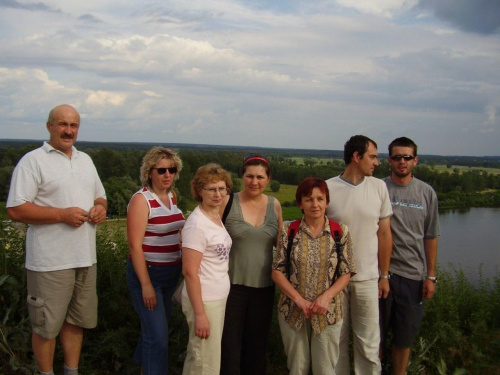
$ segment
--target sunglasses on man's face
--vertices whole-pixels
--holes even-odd
[[[404,159],[404,161],[410,161],[414,159],[415,159],[415,157],[411,155],[392,155],[394,156],[390,156],[390,159],[394,161],[401,161],[399,160]]]
[[[159,175],[164,175],[168,170],[169,174],[173,174],[177,173],[178,170],[177,167],[167,167],[169,168],[162,167],[164,168],[152,168],[156,170]]]

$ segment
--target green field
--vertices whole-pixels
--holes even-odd
[[[452,165],[450,169],[445,165],[435,165],[433,169],[439,172],[448,172],[453,174],[454,170],[458,170],[460,173],[474,171],[482,171],[490,174],[499,175],[500,173],[500,168],[496,168],[476,167],[458,166]]]

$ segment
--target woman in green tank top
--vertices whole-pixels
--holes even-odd
[[[266,373],[267,347],[275,294],[274,284],[271,277],[272,270],[273,248],[278,237],[278,232],[282,225],[282,215],[280,203],[272,197],[263,193],[271,178],[269,161],[263,154],[249,154],[244,160],[241,174],[244,185],[243,191],[233,194],[233,199],[225,198],[221,207],[221,215],[230,206],[225,222],[225,226],[233,241],[229,262],[229,272],[231,287],[227,302],[222,343],[221,375],[229,375],[250,374],[261,375]]]

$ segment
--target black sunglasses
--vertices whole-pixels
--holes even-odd
[[[411,155],[392,155],[394,156],[390,156],[390,159],[394,161],[401,161],[399,160],[404,159],[404,161],[410,161],[414,159],[415,159],[415,157]]]
[[[160,175],[164,175],[167,171],[168,169],[169,174],[173,174],[177,173],[178,170],[177,167],[170,167],[166,168],[165,167],[161,168],[151,168],[157,170],[157,173]]]

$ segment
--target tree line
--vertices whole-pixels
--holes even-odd
[[[441,207],[500,207],[500,175],[476,170],[461,172],[457,169],[441,172],[434,169],[432,165],[420,164],[414,168],[415,176],[428,183],[436,190]],[[129,199],[140,187],[139,171],[142,160],[147,150],[135,144],[134,147],[115,149],[107,147],[78,147],[83,151],[89,154],[93,160],[107,193],[109,204],[109,211],[111,215],[125,216]],[[291,150],[268,149],[264,151],[271,162],[272,179],[282,184],[296,185],[305,177],[314,176],[326,179],[340,174],[344,168],[344,163],[339,152],[329,152],[319,150],[316,157],[313,150],[302,150],[303,164],[292,158],[298,155]],[[238,178],[244,156],[251,151],[247,148],[199,147],[190,147],[186,146],[177,149],[183,162],[183,169],[175,186],[179,194],[181,208],[185,208],[191,199],[189,184],[198,167],[210,162],[218,163]],[[15,147],[7,145],[0,145],[0,201],[6,201],[9,189],[11,176],[16,164],[24,154],[40,146],[39,143]],[[375,177],[383,178],[391,173],[387,161],[383,160],[375,172]],[[317,157],[334,157],[326,162]],[[239,191],[238,182],[234,190]]]

